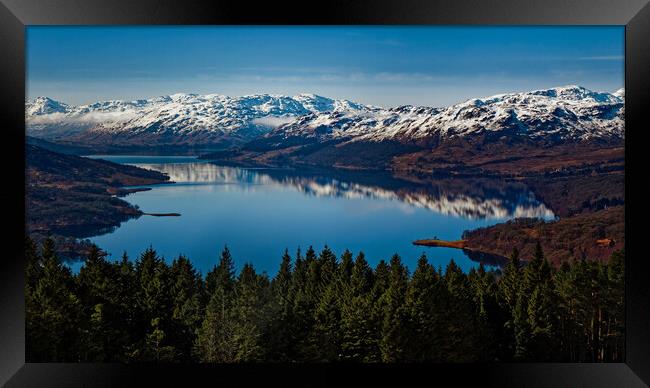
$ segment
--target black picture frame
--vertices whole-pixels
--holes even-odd
[[[436,383],[451,378],[454,386],[463,386],[467,383],[500,386],[604,387],[641,387],[650,384],[650,288],[648,259],[643,251],[645,228],[640,227],[646,213],[641,211],[646,190],[632,188],[630,173],[639,175],[635,183],[643,186],[649,152],[644,152],[643,132],[648,130],[647,107],[650,100],[650,8],[647,0],[609,1],[595,0],[518,0],[484,1],[477,0],[433,1],[399,0],[303,2],[297,4],[270,2],[255,4],[242,1],[184,1],[146,0],[137,2],[122,0],[0,0],[0,104],[1,152],[6,171],[2,193],[3,214],[5,255],[0,260],[0,383],[8,387],[27,386],[107,386],[150,385],[154,379],[166,385],[192,386],[191,380],[203,378],[215,385],[230,381],[239,385],[256,382],[266,384],[277,379],[285,385],[332,385],[344,382],[367,385],[378,383],[413,384],[424,382]],[[378,365],[241,365],[217,366],[193,365],[42,364],[25,363],[24,280],[23,244],[24,239],[25,195],[24,190],[25,26],[30,25],[115,25],[217,24],[336,24],[557,25],[625,25],[626,39],[626,141],[626,337],[625,362],[605,364],[529,363],[524,364]]]

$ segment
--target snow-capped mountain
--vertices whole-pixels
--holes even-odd
[[[358,141],[381,141],[386,140],[417,141],[434,137],[447,138],[477,134],[497,134],[524,135],[532,139],[544,138],[586,140],[597,138],[622,138],[624,134],[624,89],[611,94],[594,92],[579,86],[567,86],[521,93],[502,94],[480,99],[473,99],[444,108],[404,106],[388,109],[364,107],[358,110],[339,111],[306,115],[279,128],[267,136],[296,137],[314,137],[320,140],[339,139]]]
[[[157,138],[163,139],[172,144],[209,142],[223,137],[230,138],[249,139],[306,115],[343,110],[362,109],[361,105],[345,100],[335,100],[310,94],[303,94],[293,97],[266,94],[237,97],[219,95],[175,94],[148,99],[129,101],[104,101],[86,105],[72,106],[44,97],[39,97],[26,103],[26,118],[28,134],[50,140],[116,141],[125,144],[140,138],[157,143]]]
[[[68,105],[51,99],[47,97],[38,97],[32,101],[27,101],[26,106],[26,116],[29,117],[47,115],[55,113],[66,113],[71,109]]]
[[[218,95],[175,94],[148,99],[129,101],[104,101],[86,105],[72,106],[42,96],[26,103],[27,134],[45,139],[92,144],[145,145],[198,145],[229,142],[244,142],[261,136],[278,140],[300,137],[319,141],[330,140],[380,142],[386,140],[405,142],[426,142],[431,138],[442,139],[477,134],[516,135],[525,136],[531,139],[582,140],[605,138],[624,138],[624,89],[612,93],[596,92],[573,85],[529,92],[502,94],[480,99],[472,99],[459,104],[441,108],[405,106],[390,108],[382,108],[360,104],[345,100],[335,100],[311,94],[302,94],[292,97],[266,94],[237,97]]]

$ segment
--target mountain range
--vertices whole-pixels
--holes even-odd
[[[136,146],[178,146],[201,145],[240,146],[255,140],[254,146],[275,149],[316,142],[375,142],[394,141],[398,143],[429,147],[454,138],[483,136],[488,138],[521,137],[534,141],[551,142],[582,141],[622,139],[624,135],[624,89],[613,93],[595,92],[579,86],[571,85],[562,87],[518,93],[511,93],[473,99],[446,107],[431,107],[403,106],[384,108],[307,94],[302,94],[292,97],[268,94],[233,97],[218,95],[177,94],[133,101],[114,100],[74,106],[45,97],[38,97],[26,102],[27,134],[45,140],[69,144]]]
[[[111,143],[116,145],[139,146],[239,144],[268,132],[277,127],[306,115],[340,111],[361,111],[367,107],[344,100],[334,100],[314,95],[304,94],[292,97],[273,95],[257,95],[238,97],[218,95],[174,94],[148,99],[129,101],[104,101],[85,105],[73,106],[45,97],[39,97],[26,102],[26,119],[28,135],[46,140],[70,143],[99,144]]]

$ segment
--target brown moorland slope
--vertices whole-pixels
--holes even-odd
[[[504,256],[509,256],[515,246],[519,251],[523,260],[527,260],[533,256],[536,242],[540,242],[549,261],[556,265],[572,259],[584,259],[606,261],[613,252],[624,247],[625,241],[624,206],[620,205],[593,212],[580,214],[555,221],[547,222],[531,219],[518,219],[488,227],[467,231],[462,236],[467,247],[475,250],[495,253]]]
[[[52,234],[67,236],[83,237],[95,234],[105,229],[117,226],[122,222],[142,214],[141,211],[118,197],[133,191],[124,189],[123,186],[142,185],[169,182],[169,177],[162,173],[131,166],[114,163],[107,161],[57,153],[32,145],[26,145],[26,233]]]

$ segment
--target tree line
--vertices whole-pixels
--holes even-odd
[[[547,261],[539,244],[530,260],[522,262],[514,249],[509,262],[502,270],[486,271],[482,266],[465,273],[451,260],[444,270],[432,266],[423,254],[411,275],[397,254],[372,269],[361,252],[355,257],[347,249],[339,258],[326,246],[319,254],[311,247],[303,254],[299,249],[293,257],[285,250],[279,269],[273,278],[256,272],[252,264],[245,264],[236,274],[233,258],[226,246],[211,271],[203,278],[187,257],[179,256],[169,265],[150,247],[133,262],[125,253],[120,261],[109,261],[98,247],[93,247],[77,275],[58,259],[53,240],[47,238],[40,247],[26,238],[26,358],[28,362],[188,362],[215,363],[250,362],[420,362],[535,361],[590,362],[622,361],[624,349],[624,251],[616,251],[607,263],[579,259],[555,269]]]

